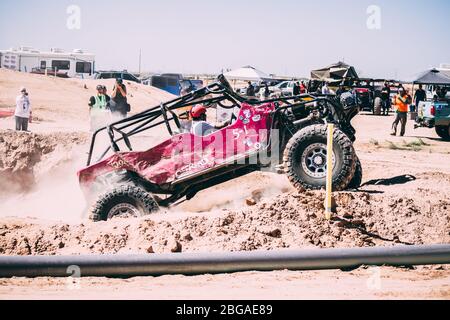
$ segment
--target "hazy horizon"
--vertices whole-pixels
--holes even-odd
[[[267,73],[290,76],[309,76],[311,70],[342,60],[354,66],[363,76],[404,79],[441,63],[450,63],[450,44],[448,40],[450,3],[444,0],[418,1],[399,0],[395,1],[379,0],[340,1],[320,0],[314,2],[289,0],[269,1],[211,1],[201,0],[183,1],[179,0],[151,1],[136,0],[126,1],[87,0],[59,1],[1,0],[0,5],[0,49],[23,46],[31,46],[40,50],[49,50],[52,46],[69,50],[80,48],[96,54],[96,69],[125,69],[137,71],[139,67],[139,51],[142,50],[142,71],[194,73],[218,73],[223,69],[231,69],[251,65]],[[71,30],[66,26],[71,14],[66,11],[71,4],[80,8],[80,29]],[[378,6],[380,10],[380,29],[369,29],[366,24],[371,15],[366,12],[370,5]]]

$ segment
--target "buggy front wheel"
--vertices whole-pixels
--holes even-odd
[[[326,178],[327,168],[326,164],[327,154],[327,126],[323,125],[314,125],[305,128],[297,132],[289,141],[285,150],[283,159],[285,172],[291,183],[300,191],[323,189],[326,185]],[[346,189],[354,176],[356,168],[356,155],[351,141],[345,133],[337,128],[334,133],[333,160],[333,190],[338,191]]]
[[[97,200],[93,205],[90,211],[90,220],[97,222],[98,221],[104,221],[116,218],[130,218],[144,216],[155,212],[159,210],[158,204],[152,195],[148,193],[140,187],[128,185],[124,185],[113,189],[99,196]]]

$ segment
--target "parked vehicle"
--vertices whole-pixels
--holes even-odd
[[[120,78],[127,81],[133,81],[131,82],[141,83],[141,81],[137,77],[130,73],[126,71],[97,71],[95,74],[94,78],[97,79],[115,79]]]
[[[203,88],[97,130],[93,135],[86,167],[78,172],[80,184],[88,202],[92,204],[90,216],[93,221],[107,220],[117,216],[139,216],[157,211],[159,207],[165,207],[186,199],[192,199],[199,191],[258,170],[266,169],[284,173],[295,187],[300,190],[324,188],[326,182],[327,123],[335,123],[333,184],[335,190],[360,187],[362,169],[352,144],[356,132],[350,122],[358,112],[356,101],[350,96],[345,96],[341,101],[307,94],[297,97],[298,101],[288,97],[263,101],[247,98],[236,94],[223,76],[219,76],[216,82]],[[227,109],[238,109],[237,115],[230,113],[229,125],[204,136],[196,136],[186,131],[178,112],[190,106],[196,105],[200,102],[207,107],[216,104]],[[169,138],[145,151],[133,151],[132,138],[138,134],[161,126],[166,128]],[[108,144],[99,150],[97,144],[108,140]],[[99,154],[98,159],[94,160],[94,154]],[[106,135],[106,140],[102,139],[101,135]]]
[[[446,141],[450,141],[450,108],[448,100],[424,101],[419,103],[415,127],[422,127],[435,128],[437,135]]]
[[[203,80],[196,80],[186,79],[180,74],[162,74],[160,75],[154,75],[143,81],[143,84],[150,85],[175,95],[180,96],[186,94],[203,87]]]
[[[257,82],[253,82],[252,84],[254,88],[255,91],[255,95],[259,93],[260,92],[262,83]],[[247,85],[246,87],[238,88],[236,91],[237,93],[242,95],[246,95],[247,91]]]
[[[272,93],[281,95],[282,96],[292,96],[293,94],[293,90],[295,82],[293,81],[284,81],[272,87],[269,87],[269,91]]]
[[[58,48],[53,48],[48,52],[44,51],[40,51],[31,47],[23,46],[19,48],[14,48],[7,50],[0,50],[0,68],[4,68],[18,71],[31,73],[34,70],[40,70],[43,75],[45,71],[60,74],[64,74],[68,77],[90,78],[94,73],[95,57],[92,53],[86,53],[80,49],[76,49],[71,52],[67,52]]]
[[[357,98],[357,101],[359,106],[362,111],[366,111],[373,112],[374,110],[374,100],[372,96],[372,91],[368,88],[356,88],[355,87],[354,92]]]

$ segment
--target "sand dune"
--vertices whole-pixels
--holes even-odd
[[[0,109],[12,109],[15,105],[15,100],[22,86],[26,87],[29,93],[33,108],[33,116],[35,120],[56,123],[60,126],[75,130],[88,121],[89,113],[88,101],[90,97],[96,93],[96,85],[101,84],[106,85],[110,94],[114,85],[115,79],[100,80],[64,79],[24,73],[12,71],[4,69],[0,69]],[[132,107],[132,113],[140,112],[149,107],[157,105],[175,97],[171,94],[156,88],[132,82],[124,81],[129,95],[128,100]],[[7,122],[3,119],[0,123],[0,128],[11,128],[11,121]]]

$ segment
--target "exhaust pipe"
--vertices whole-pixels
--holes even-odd
[[[287,250],[222,253],[193,253],[171,254],[127,255],[50,256],[0,256],[0,277],[6,278],[13,277],[64,277],[71,276],[75,269],[78,277],[120,277],[153,276],[181,274],[186,275],[225,273],[251,271],[298,270],[351,269],[364,265],[377,266],[410,266],[417,265],[450,264],[450,245],[433,245],[429,246],[405,246],[337,249]]]

